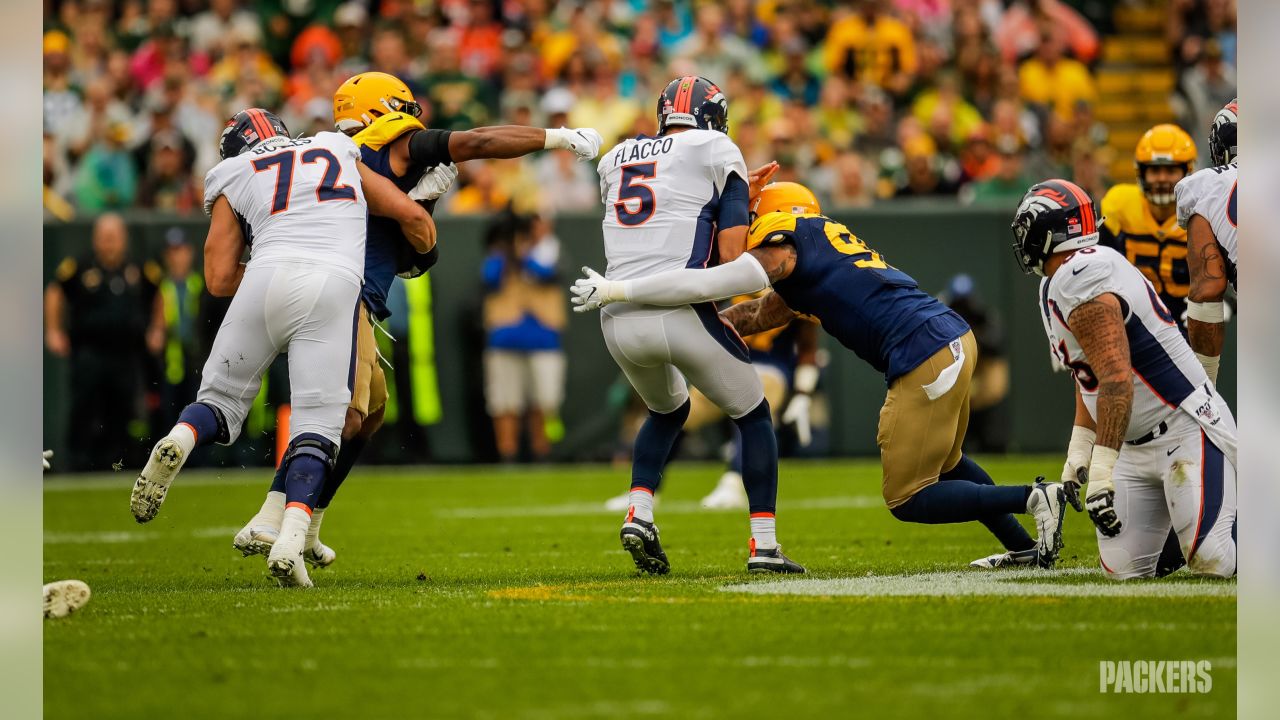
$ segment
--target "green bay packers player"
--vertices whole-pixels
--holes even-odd
[[[428,130],[419,119],[422,110],[403,81],[387,73],[366,72],[347,79],[334,94],[334,119],[337,129],[352,138],[361,151],[361,161],[375,172],[386,177],[411,198],[433,208],[434,200],[447,191],[457,173],[454,163],[470,160],[515,158],[545,149],[567,149],[584,161],[596,157],[602,141],[595,129],[545,129],[521,126],[496,126],[463,131]],[[438,249],[435,245],[422,254],[414,251],[395,222],[371,215],[369,219],[353,373],[352,401],[348,409],[341,447],[312,514],[304,556],[313,565],[324,567],[332,563],[337,554],[318,539],[323,513],[373,434],[381,427],[387,394],[386,380],[377,356],[373,320],[385,320],[390,314],[385,301],[395,276],[416,277],[426,272],[437,261]],[[260,510],[236,536],[232,544],[244,554],[268,553],[276,538],[285,503],[282,476],[279,472]]]
[[[669,305],[708,301],[772,287],[773,291],[756,300],[731,307],[720,316],[744,336],[786,324],[799,314],[811,315],[842,344],[885,375],[889,391],[881,412],[877,441],[882,454],[884,499],[893,515],[902,521],[932,524],[980,521],[1002,542],[1007,551],[975,562],[974,566],[1053,565],[1062,544],[1061,533],[1065,495],[1061,484],[1040,482],[1022,486],[996,485],[989,475],[961,449],[968,422],[970,384],[977,357],[977,344],[966,322],[944,305],[919,289],[914,279],[892,266],[842,224],[820,214],[818,200],[806,187],[795,183],[773,183],[752,198],[747,254],[716,268],[670,271],[622,281],[609,281],[590,270],[572,287],[579,310],[594,309],[614,301]],[[1040,533],[1034,542],[1012,514],[1031,513]]]
[[[1194,170],[1197,154],[1193,139],[1184,131],[1174,124],[1161,124],[1153,127],[1142,136],[1135,150],[1136,183],[1115,184],[1104,196],[1101,202],[1102,215],[1105,219],[1100,231],[1100,244],[1115,249],[1140,270],[1156,289],[1159,296],[1177,320],[1179,328],[1185,336],[1185,314],[1191,279],[1187,261],[1187,231],[1177,223],[1175,185]]]

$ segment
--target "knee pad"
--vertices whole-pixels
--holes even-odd
[[[227,420],[223,411],[214,405],[207,402],[198,401],[191,403],[191,406],[198,406],[208,410],[214,419],[215,426],[216,428],[212,442],[219,444],[226,445],[232,443],[232,438]],[[189,405],[178,418],[183,422],[185,414],[193,409]],[[192,423],[199,422],[193,419]]]
[[[333,470],[338,450],[337,444],[316,433],[302,433],[291,440],[281,462],[281,468],[287,468],[290,462],[300,456],[314,457],[324,464],[329,472]]]

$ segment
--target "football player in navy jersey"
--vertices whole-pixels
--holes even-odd
[[[978,351],[971,329],[957,314],[919,288],[913,278],[889,264],[842,224],[820,214],[819,202],[810,190],[796,183],[773,183],[752,197],[747,254],[716,268],[672,271],[621,281],[606,280],[590,270],[573,288],[580,311],[615,302],[636,302],[662,305],[706,301],[773,287],[773,292],[725,310],[721,315],[743,336],[785,325],[799,314],[815,317],[829,334],[885,375],[889,390],[881,413],[877,440],[882,454],[884,499],[894,516],[903,521],[931,524],[980,521],[999,539],[1007,551],[974,562],[974,566],[1053,565],[1062,544],[1061,531],[1065,495],[1061,484],[999,485],[961,449],[968,422],[970,385]],[[1029,513],[1036,521],[1040,539],[1033,541],[1012,514]]]
[[[457,174],[455,163],[471,160],[515,158],[545,149],[568,149],[583,161],[595,158],[603,141],[595,129],[548,129],[509,125],[454,131],[427,129],[419,119],[422,110],[403,81],[387,73],[365,72],[346,80],[334,95],[334,116],[337,129],[352,138],[360,149],[362,163],[390,180],[411,198],[433,208],[435,200],[447,191]],[[347,412],[341,449],[313,512],[304,556],[311,564],[322,567],[332,564],[337,554],[318,539],[324,511],[374,433],[381,427],[387,394],[386,379],[378,359],[372,321],[388,318],[387,295],[395,276],[414,278],[428,271],[438,259],[438,246],[419,252],[409,245],[395,222],[369,216],[358,324],[352,400]],[[259,512],[237,534],[232,544],[244,554],[268,553],[276,538],[284,505],[282,477],[278,474]]]

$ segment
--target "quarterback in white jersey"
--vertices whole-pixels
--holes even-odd
[[[355,142],[338,132],[291,139],[283,123],[271,113],[255,108],[236,114],[224,130],[219,148],[224,159],[206,177],[206,210],[212,216],[205,251],[206,285],[213,295],[234,297],[210,351],[195,402],[185,407],[171,432],[158,442],[132,490],[131,509],[139,523],[155,517],[173,480],[195,447],[215,442],[234,443],[265,372],[280,352],[289,352],[292,415],[289,446],[281,462],[287,469],[288,503],[279,539],[267,563],[282,585],[310,586],[301,555],[312,508],[338,449],[350,392],[354,329],[363,268],[366,216],[369,211],[397,219],[412,243],[424,252],[434,243],[434,226],[426,211],[394,187],[391,182],[362,166]],[[246,246],[251,251],[248,264],[239,263]]]
[[[746,345],[710,302],[670,307],[615,302],[601,312],[601,328],[610,353],[649,409],[649,416],[636,439],[627,513],[620,540],[640,571],[663,575],[670,570],[653,521],[653,498],[672,447],[688,417],[690,406],[687,379],[730,417],[741,432],[744,446],[743,481],[749,500],[751,534],[748,571],[798,573],[805,570],[782,554],[776,538],[777,447],[769,409],[760,378],[751,366]],[[604,154],[598,166],[604,210],[603,231],[609,280],[625,280],[683,268],[705,268],[714,258],[726,263],[745,253],[748,224],[748,173],[741,152],[726,135],[727,99],[717,86],[704,78],[688,76],[671,81],[658,99],[659,136],[628,139]]]
[[[1238,245],[1237,240],[1237,144],[1238,102],[1233,100],[1216,114],[1209,136],[1213,166],[1203,169],[1180,181],[1175,188],[1178,222],[1188,233],[1188,266],[1191,280],[1188,295],[1187,324],[1188,341],[1212,381],[1216,382],[1225,335],[1227,308],[1224,301],[1228,282],[1233,290],[1237,288]]]
[[[1030,188],[1014,219],[1015,253],[1024,270],[1045,276],[1039,290],[1040,305],[1052,353],[1075,376],[1077,408],[1064,479],[1074,484],[1087,479],[1086,505],[1097,530],[1101,563],[1109,578],[1152,577],[1171,526],[1192,573],[1226,578],[1235,574],[1236,428],[1232,414],[1211,383],[1150,283],[1119,252],[1097,245],[1099,220],[1086,193],[1068,180],[1049,180]]]

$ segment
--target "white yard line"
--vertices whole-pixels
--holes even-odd
[[[454,508],[440,508],[433,514],[448,518],[482,518],[572,516],[583,515],[618,515],[618,511],[606,510],[602,501],[553,505],[489,506]],[[821,497],[780,503],[780,510],[784,512],[812,510],[847,509],[865,510],[885,507],[880,496],[853,495],[849,496]],[[728,512],[741,513],[743,510],[710,510],[702,508],[698,501],[681,501],[659,502],[655,509],[657,514],[695,514]]]
[[[175,531],[171,530],[145,529],[119,531],[81,532],[44,532],[44,541],[45,545],[62,544],[114,544],[159,541],[175,536],[201,538],[210,538],[225,537],[229,539],[242,528],[227,526],[203,527]]]
[[[1019,569],[990,572],[978,571],[952,571],[899,575],[802,579],[736,584],[723,587],[721,591],[767,595],[861,596],[865,597],[924,596],[934,597],[963,596],[1122,597],[1235,597],[1238,589],[1234,581],[1183,582],[1175,580],[1133,581],[1122,582],[1106,580],[1100,570],[1082,568],[1049,571]],[[1098,580],[1091,583],[1057,582],[1051,581],[1083,577]]]

